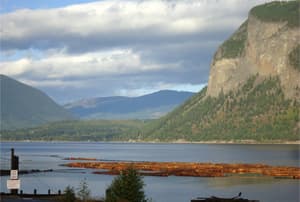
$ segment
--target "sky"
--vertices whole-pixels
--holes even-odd
[[[165,89],[198,92],[207,84],[211,60],[218,47],[246,20],[249,11],[253,6],[267,2],[264,0],[103,0],[99,1],[85,0],[1,0],[0,7],[0,38],[1,42],[0,63],[0,73],[11,77],[43,91],[59,103],[64,103],[85,98],[112,96],[120,95],[125,96],[137,96]]]

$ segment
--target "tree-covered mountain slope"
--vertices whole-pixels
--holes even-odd
[[[263,79],[257,76],[252,76],[239,90],[230,92],[225,95],[222,93],[217,97],[205,97],[207,88],[205,88],[182,106],[166,116],[149,124],[143,135],[143,139],[150,140],[172,141],[177,140],[196,141],[219,140],[255,140],[259,141],[274,140],[299,140],[300,130],[300,103],[295,100],[285,99],[280,83],[279,78],[267,78]]]
[[[74,119],[73,115],[66,110],[62,107],[57,104],[49,97],[44,93],[39,90],[32,87],[24,84],[15,80],[4,75],[0,75],[0,110],[0,115],[1,119],[0,122],[1,130],[6,130],[36,126],[45,123],[63,120],[67,120]]]
[[[148,125],[142,137],[149,140],[155,139],[172,141],[180,139],[190,141],[217,140],[300,140],[300,68],[299,64],[300,52],[300,36],[299,15],[300,1],[280,2],[268,3],[254,7],[249,13],[249,17],[230,38],[223,43],[216,52],[211,64],[208,86],[181,106],[166,116]]]
[[[145,121],[137,120],[75,120],[71,121],[62,121],[51,123],[45,124],[37,127],[6,131],[2,131],[1,136],[2,140],[15,141],[30,140],[47,141],[51,141],[55,140],[60,141],[127,141],[137,139],[140,134],[141,128],[146,124]]]

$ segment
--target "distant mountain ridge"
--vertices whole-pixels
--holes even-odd
[[[158,118],[174,109],[176,107],[192,96],[195,93],[187,92],[181,92],[169,90],[163,90],[157,92],[137,97],[113,96],[115,97],[102,97],[82,100],[66,104],[64,107],[83,119],[149,119]]]
[[[24,84],[9,77],[4,75],[0,75],[0,114],[0,130],[8,130],[15,129],[32,127],[40,125],[46,123],[59,121],[64,120],[73,120],[74,116],[69,112],[59,105],[54,102],[51,98],[41,91],[28,85]]]

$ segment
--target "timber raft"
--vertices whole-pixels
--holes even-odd
[[[92,173],[99,174],[117,175],[129,167],[133,167],[139,171],[141,175],[156,176],[183,176],[206,177],[224,177],[232,175],[247,175],[270,176],[278,178],[300,179],[300,167],[273,166],[262,164],[236,164],[214,163],[207,163],[185,162],[130,162],[122,161],[114,162],[100,161],[95,162],[74,162],[65,164],[63,166],[81,168],[98,169],[100,170]]]

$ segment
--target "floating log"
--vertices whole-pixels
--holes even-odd
[[[68,158],[63,158],[63,160],[77,160],[92,161],[96,161],[97,159],[96,158],[92,158],[78,157],[66,157]]]
[[[153,176],[183,176],[206,177],[222,177],[235,174],[241,175],[242,174],[251,174],[277,177],[282,178],[300,179],[300,167],[273,166],[262,164],[236,164],[214,163],[207,163],[185,162],[132,162],[120,161],[118,162],[98,161],[96,162],[75,162],[64,164],[64,166],[71,167],[83,168],[100,169],[105,171],[98,171],[93,173],[98,174],[107,174],[114,175],[122,173],[120,172],[130,167],[132,167],[138,170],[141,174],[150,175],[153,173]]]
[[[19,173],[20,175],[25,174],[37,173],[42,172],[50,172],[54,171],[52,169],[42,170],[36,169],[32,169],[34,170],[20,170]],[[10,174],[10,170],[0,170],[0,176],[9,176]]]

